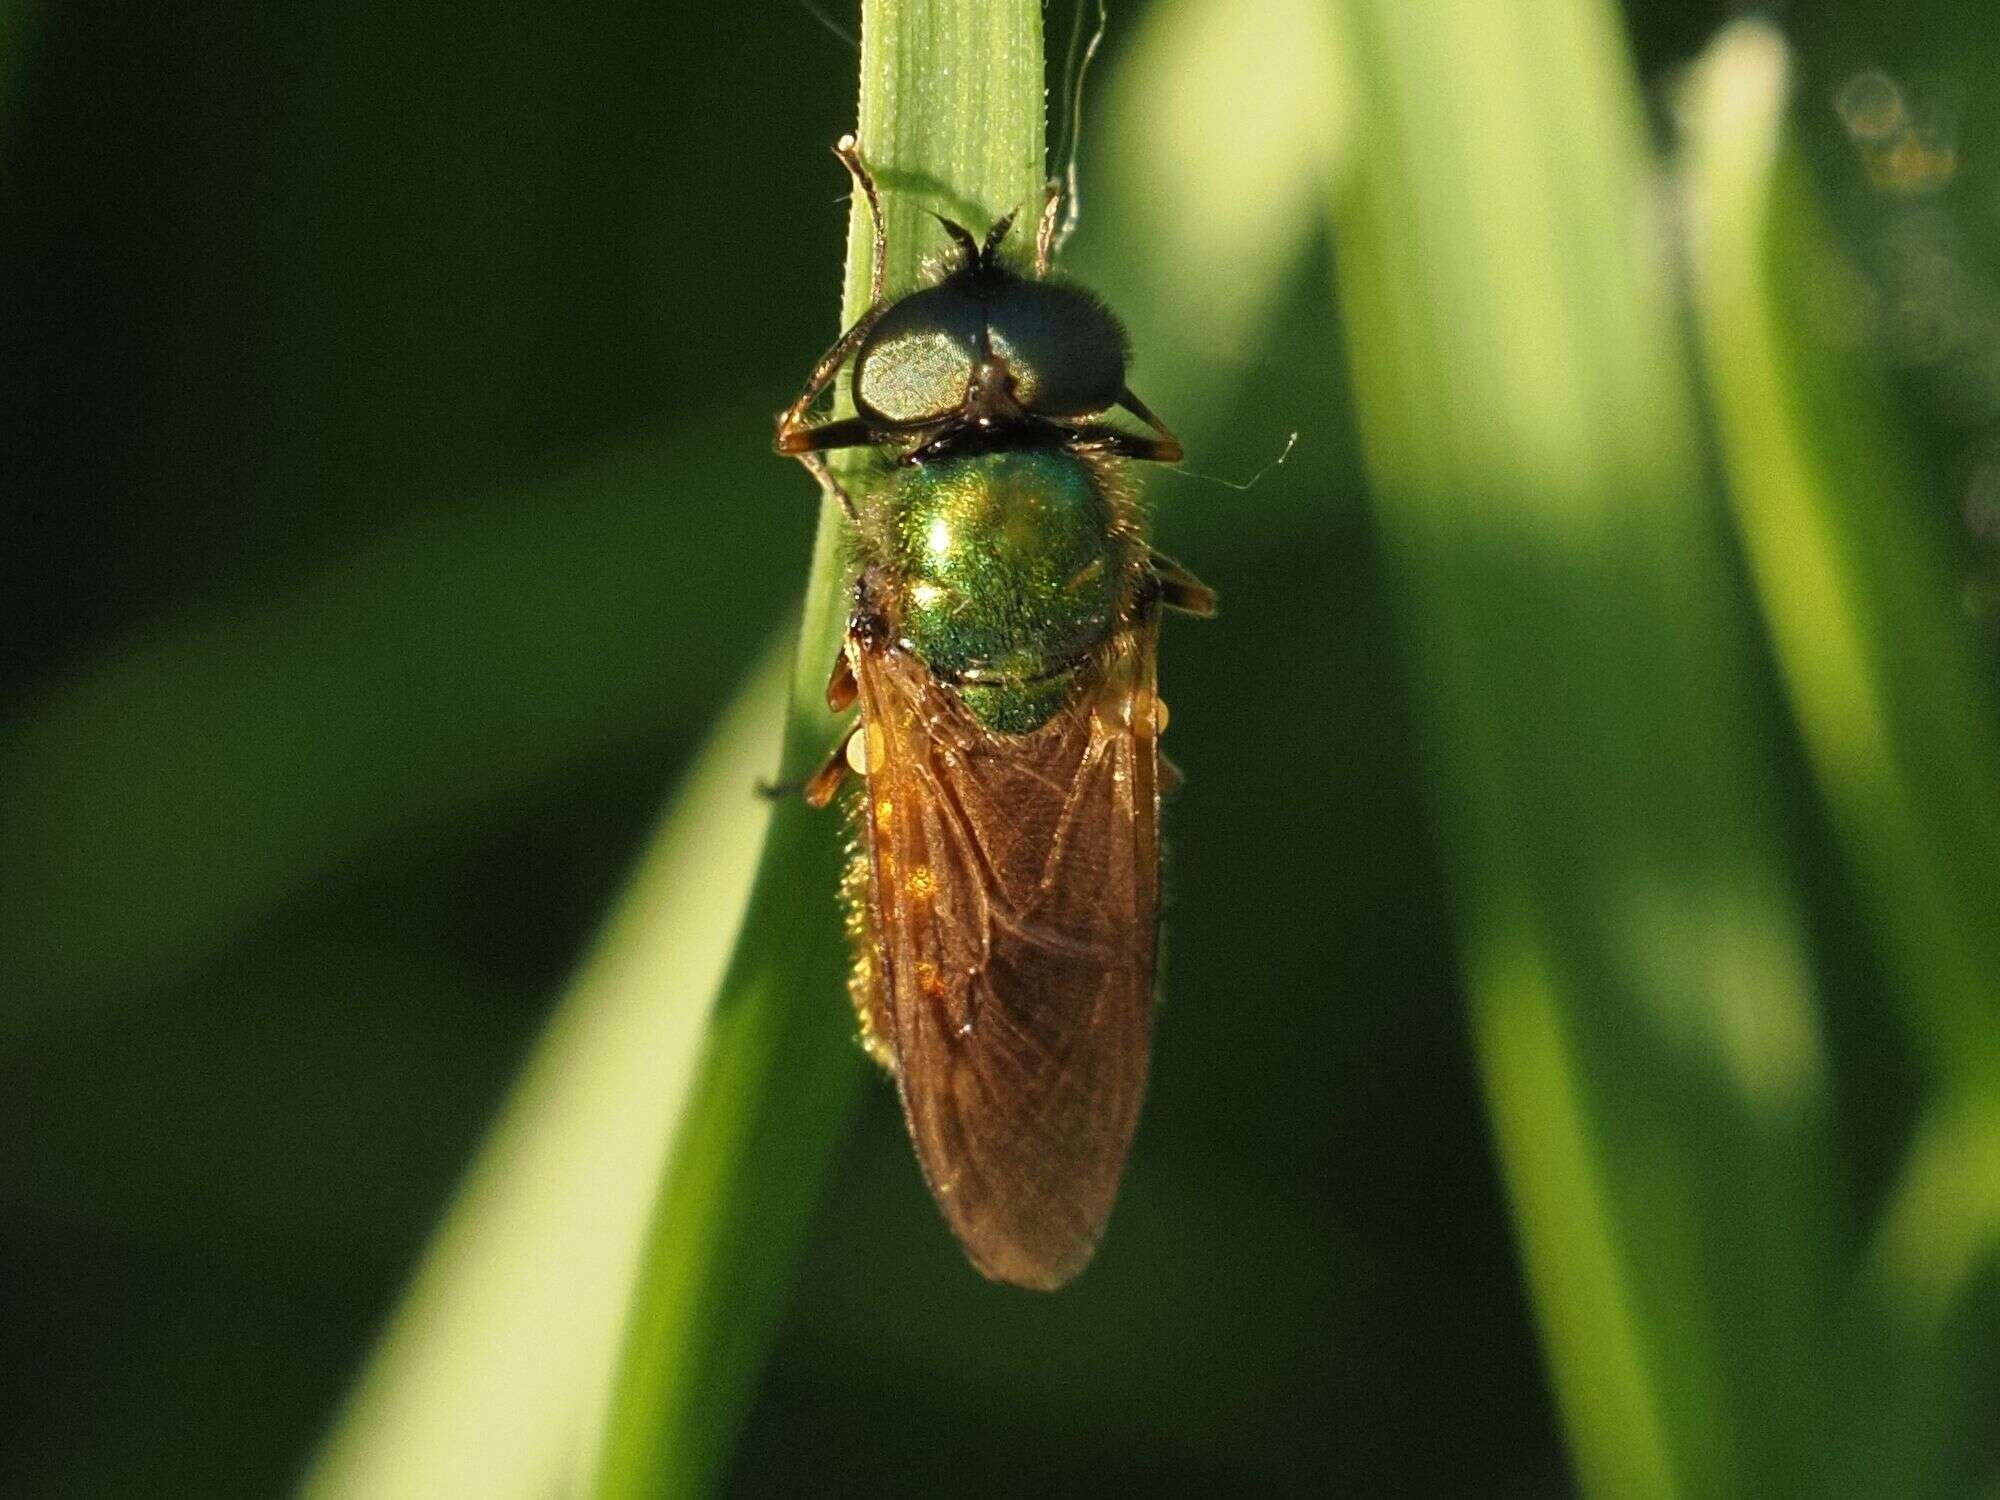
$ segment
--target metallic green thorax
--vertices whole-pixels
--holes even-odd
[[[976,720],[996,733],[1025,734],[1045,723],[1063,703],[1077,673],[1116,626],[1125,588],[1128,546],[1115,522],[1113,503],[1087,460],[1058,448],[1023,448],[964,455],[895,469],[884,486],[875,540],[894,585],[897,635],[941,682],[953,685]]]

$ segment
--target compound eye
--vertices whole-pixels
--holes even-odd
[[[853,384],[856,406],[862,414],[887,426],[916,426],[942,419],[960,410],[966,399],[975,362],[981,357],[985,315],[981,305],[951,285],[940,285],[915,292],[892,305],[874,327],[856,357]]]
[[[1008,364],[1013,380],[1013,395],[1023,408],[1038,415],[1063,418],[1097,414],[1115,405],[1124,389],[1127,358],[1125,333],[1115,317],[1089,294],[1075,288],[1046,282],[1022,281],[1009,286],[986,310],[991,351]]]

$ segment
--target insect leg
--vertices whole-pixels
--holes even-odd
[[[1100,453],[1146,461],[1169,463],[1178,462],[1183,456],[1183,449],[1178,439],[1170,434],[1154,437],[1131,433],[1104,424],[1084,424],[1069,428],[1068,445],[1074,450]]]
[[[870,424],[863,418],[846,418],[813,426],[802,425],[786,429],[781,425],[779,437],[775,445],[778,452],[796,457],[809,453],[871,445],[876,439]]]
[[[859,525],[858,513],[849,494],[835,477],[825,459],[813,451],[806,451],[796,454],[799,460],[815,478],[821,489],[823,497],[830,496],[838,502],[850,522]]]
[[[1035,242],[1034,273],[1038,279],[1045,279],[1052,269],[1057,234],[1063,201],[1063,191],[1061,181],[1053,178],[1047,183],[1045,202],[1041,213]]]
[[[1158,597],[1162,604],[1178,611],[1203,618],[1214,617],[1217,607],[1216,593],[1175,561],[1156,551],[1150,551],[1148,560],[1159,591]]]
[[[785,801],[801,795],[815,809],[825,806],[844,779],[846,767],[842,758],[845,742],[844,735],[835,745],[827,760],[810,778],[770,781],[759,780],[755,785],[756,796],[771,802]]]
[[[858,695],[858,683],[844,646],[837,653],[825,690],[825,700],[830,710],[836,714],[844,712],[854,704]]]
[[[872,227],[870,304],[879,306],[883,300],[885,287],[887,243],[884,215],[876,183],[861,157],[856,137],[852,133],[841,136],[832,151],[849,172],[864,195],[869,207]]]
[[[796,455],[812,447],[811,433],[815,430],[808,418],[808,413],[843,365],[867,337],[884,310],[879,300],[824,353],[813,369],[806,385],[794,402],[777,417],[774,447],[781,453]],[[819,446],[840,446],[836,443]]]
[[[1045,209],[1046,233],[1049,245],[1046,261],[1050,263],[1077,227],[1080,211],[1077,164],[1080,142],[1084,82],[1091,64],[1109,28],[1105,0],[1098,0],[1098,23],[1087,44],[1081,47],[1084,12],[1083,0],[1078,0],[1065,69],[1067,99],[1062,151],[1063,163],[1056,185],[1063,186],[1064,213],[1057,215]],[[1047,274],[1045,263],[1038,274]]]
[[[836,741],[825,762],[806,785],[805,796],[809,805],[816,808],[826,806],[849,772],[865,777],[871,773],[870,735],[865,721],[856,721],[847,726]]]
[[[777,418],[776,448],[782,453],[799,454],[814,446],[841,446],[841,442],[810,442],[808,413],[848,359],[863,342],[884,310],[887,242],[881,202],[875,181],[862,161],[854,135],[843,135],[832,150],[849,172],[868,203],[872,226],[870,306],[817,361],[800,396]]]
[[[1173,447],[1174,459],[1164,461],[1177,461],[1181,455],[1179,441],[1165,423],[1132,392],[1127,386],[1121,392],[1118,403],[1153,429]]]
[[[865,751],[856,753],[849,743],[862,731],[859,723],[850,723],[841,730],[819,767],[806,779],[777,782],[759,782],[755,788],[759,796],[772,801],[784,800],[800,794],[811,808],[821,809],[831,802],[860,757],[865,765]]]
[[[821,766],[806,782],[803,789],[804,800],[812,808],[821,809],[829,804],[845,781],[850,769],[847,751],[848,740],[856,730],[853,725],[843,729]]]

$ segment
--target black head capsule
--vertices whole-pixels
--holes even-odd
[[[852,381],[856,410],[882,430],[927,428],[961,417],[988,425],[1009,415],[1066,421],[1096,415],[1118,404],[1125,390],[1128,346],[1124,330],[1113,315],[1087,291],[1064,283],[1024,278],[998,258],[996,237],[965,254],[943,281],[894,302],[884,311],[856,352]],[[963,245],[971,238],[954,225]]]
[[[849,137],[835,148],[867,199],[875,231],[870,275],[873,304],[820,359],[800,395],[778,416],[775,448],[802,461],[856,521],[857,510],[820,455],[846,448],[875,447],[902,464],[921,464],[998,449],[1055,447],[1083,456],[1173,463],[1183,455],[1180,442],[1127,386],[1128,345],[1124,329],[1105,306],[1084,289],[1049,278],[1061,197],[1053,191],[1044,208],[1029,274],[999,256],[1014,216],[1003,217],[980,242],[961,225],[939,218],[957,251],[937,282],[891,300],[884,295],[886,248],[878,190]],[[843,370],[848,369],[856,415],[815,422],[812,410]],[[1105,419],[1118,407],[1153,429],[1143,434]]]

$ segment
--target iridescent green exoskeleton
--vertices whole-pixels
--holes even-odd
[[[845,886],[855,953],[852,988],[865,1046],[894,1075],[923,1174],[970,1259],[985,1275],[1038,1289],[1062,1286],[1088,1262],[1109,1214],[1139,1114],[1150,1052],[1158,898],[1159,735],[1168,720],[1154,680],[1160,610],[1213,613],[1213,594],[1147,545],[1127,461],[1178,461],[1181,445],[1126,385],[1127,343],[1119,322],[1087,291],[1050,278],[1061,198],[1052,187],[1027,268],[1004,258],[1011,215],[980,239],[942,219],[954,248],[935,283],[886,301],[882,217],[876,188],[849,136],[835,150],[868,200],[875,224],[872,307],[820,360],[800,397],[778,419],[776,448],[803,461],[853,522],[859,566],[848,630],[827,689],[836,713],[859,703],[861,721],[806,789],[815,806],[830,801],[850,770],[861,773],[856,851]],[[845,367],[856,415],[817,423],[808,413]],[[822,454],[841,447],[873,450],[853,493],[836,481]],[[1117,407],[1152,429],[1142,433],[1106,420]]]

